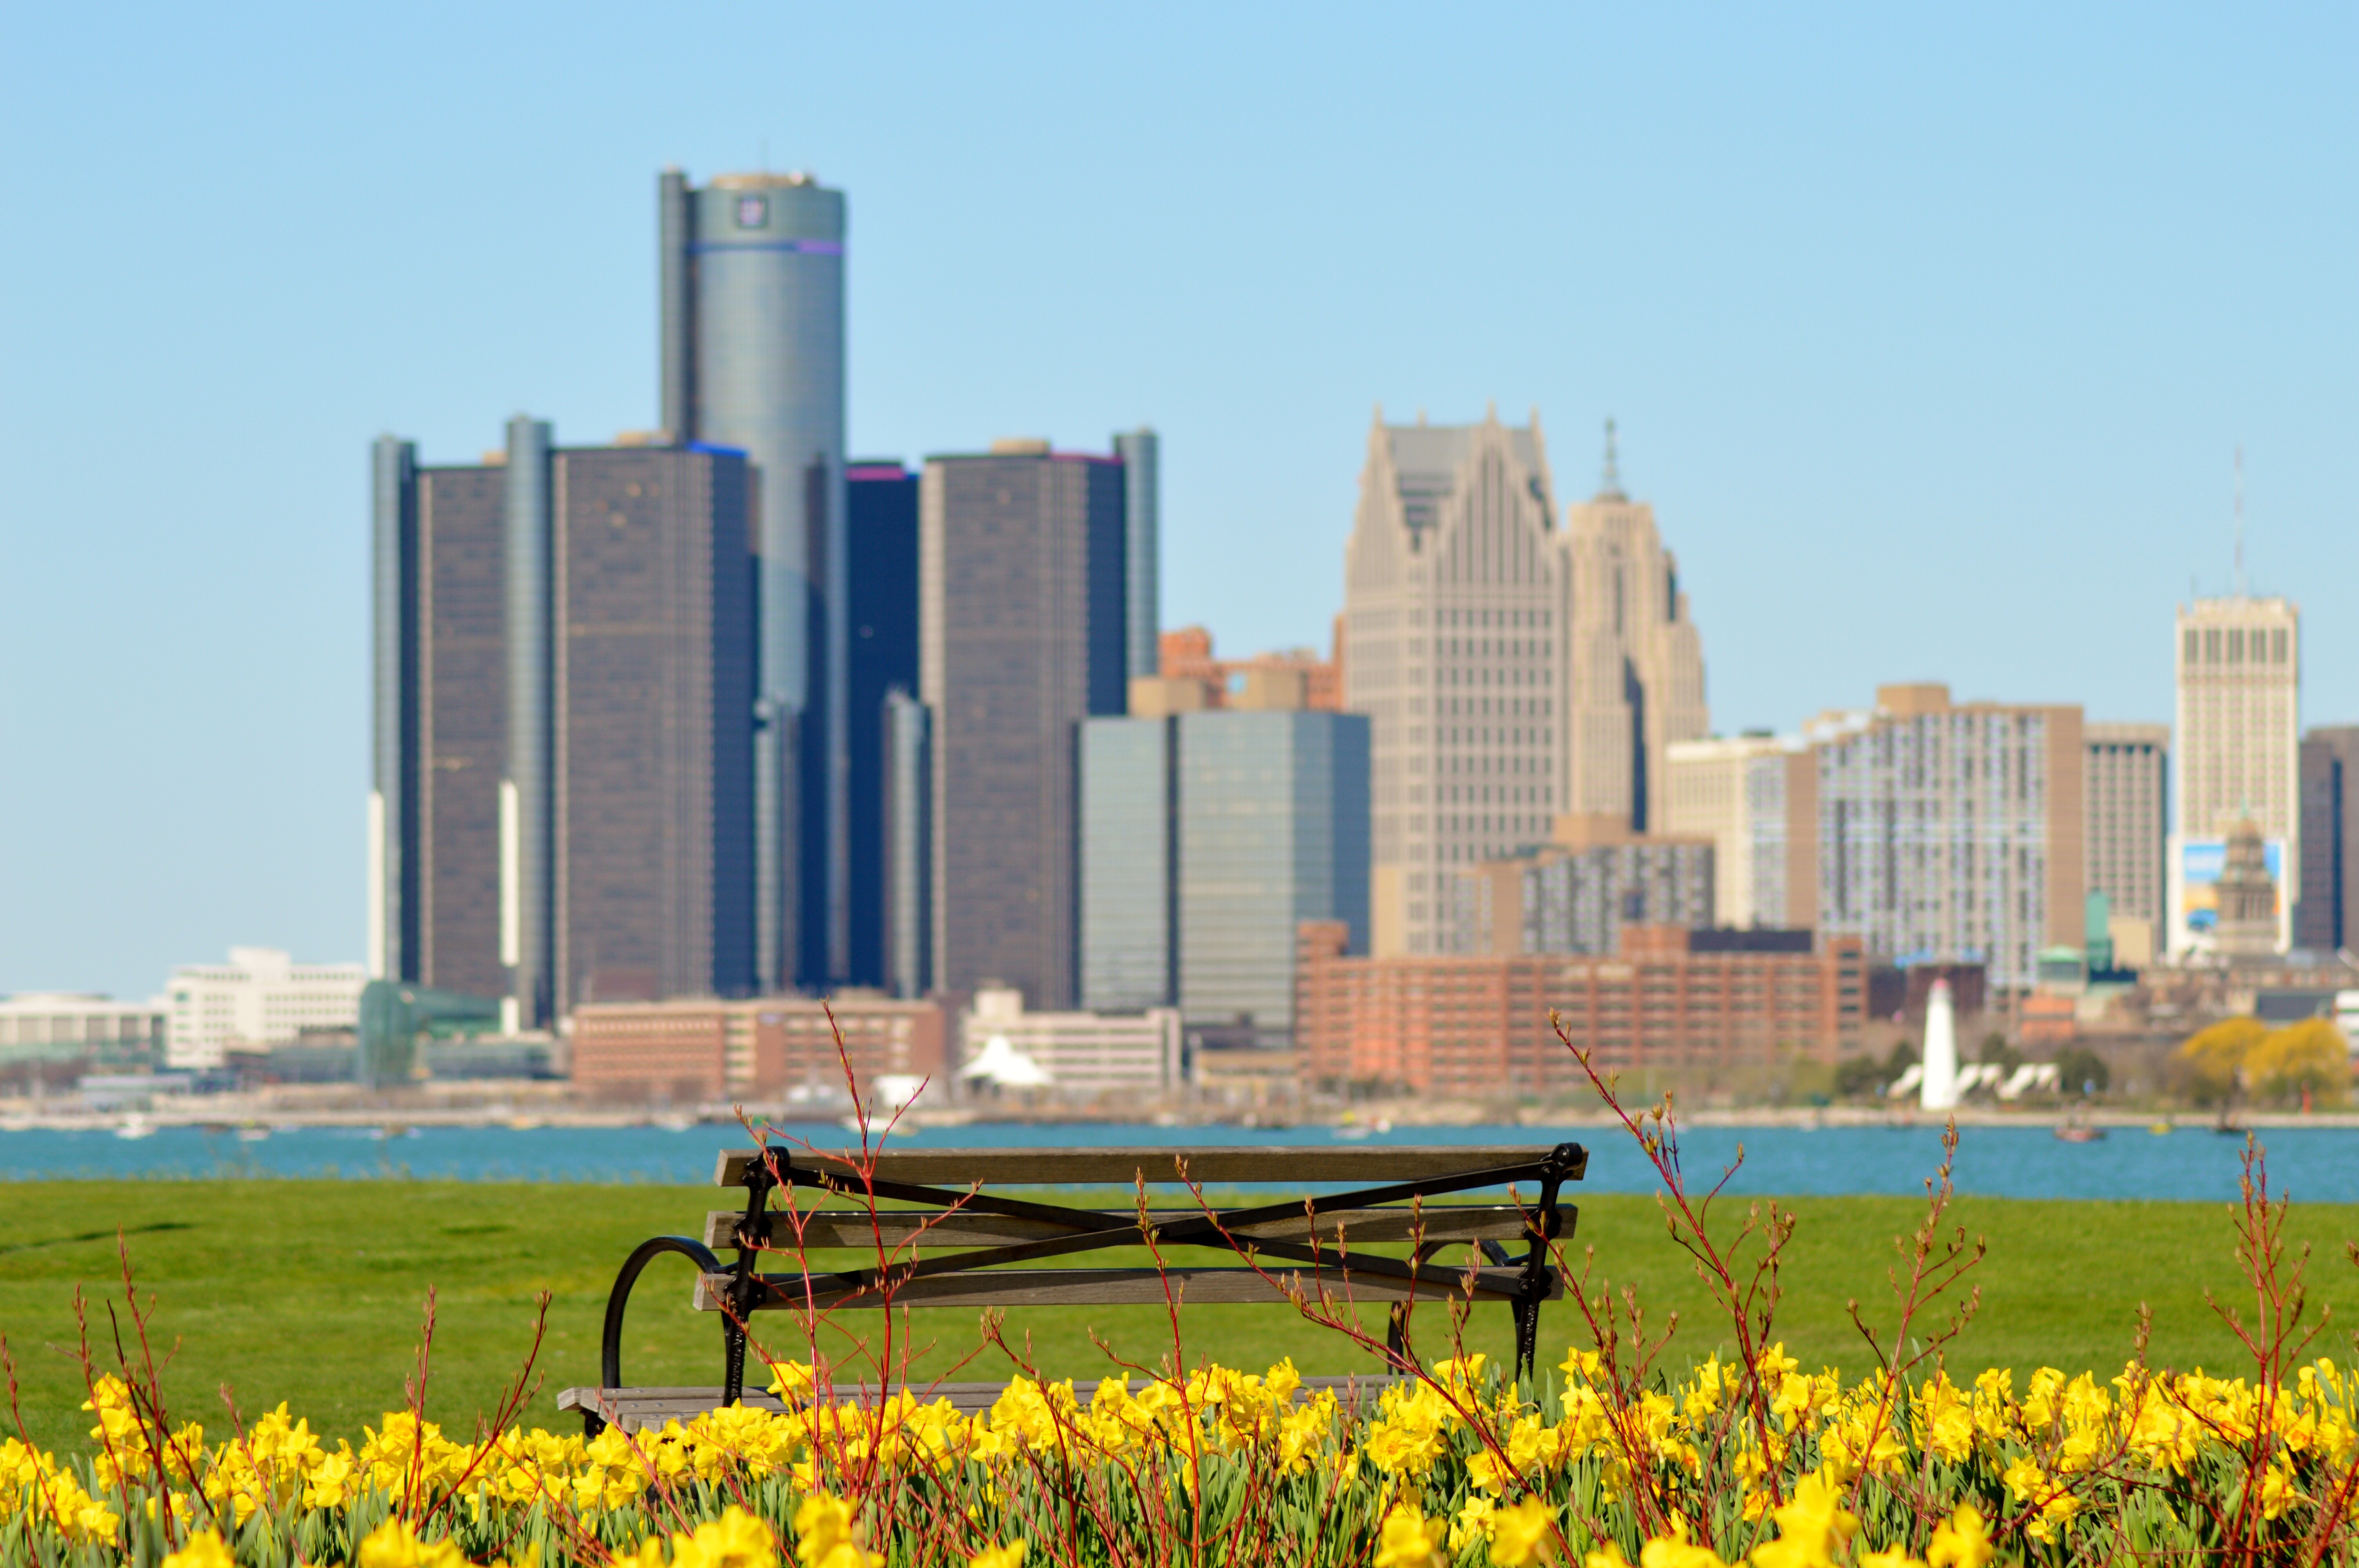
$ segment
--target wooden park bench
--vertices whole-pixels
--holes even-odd
[[[1503,1302],[1514,1315],[1518,1376],[1532,1374],[1541,1303],[1563,1294],[1548,1244],[1569,1236],[1578,1211],[1559,1202],[1562,1184],[1585,1174],[1586,1150],[1568,1143],[1542,1146],[892,1149],[876,1155],[872,1192],[882,1206],[871,1218],[861,1181],[842,1161],[792,1147],[723,1152],[715,1181],[745,1190],[743,1206],[708,1214],[702,1238],[658,1237],[641,1244],[623,1264],[609,1299],[601,1341],[601,1387],[562,1390],[559,1407],[580,1411],[592,1436],[611,1421],[632,1430],[744,1401],[777,1407],[769,1395],[745,1395],[746,1326],[756,1311],[788,1309],[827,1313],[880,1307],[1162,1304],[1174,1286],[1187,1303],[1282,1301],[1287,1280],[1357,1303],[1392,1303],[1388,1346],[1396,1369],[1409,1368],[1406,1303],[1418,1298]],[[722,1315],[724,1381],[719,1389],[625,1387],[620,1354],[628,1295],[648,1263],[675,1253],[697,1266],[696,1306]],[[1015,1198],[984,1189],[1017,1185],[1108,1188],[1179,1181],[1211,1188],[1261,1184],[1350,1186],[1353,1190],[1220,1210],[1156,1209],[1150,1215],[1165,1269],[1026,1266],[1143,1242],[1135,1207],[1103,1210]],[[1425,1200],[1514,1184],[1536,1185],[1535,1203],[1425,1205]],[[889,1266],[824,1268],[808,1255],[844,1249],[879,1256],[915,1239]],[[1236,1254],[1248,1245],[1264,1269],[1169,1262],[1180,1249]],[[806,1190],[799,1261],[794,1227],[771,1203],[780,1184]],[[940,1386],[962,1408],[988,1406],[999,1384]],[[1429,1266],[1446,1246],[1472,1245],[1484,1260],[1468,1271]],[[1419,1242],[1408,1260],[1359,1250],[1366,1245]],[[831,1195],[849,1194],[861,1206],[817,1207]],[[1526,1249],[1518,1262],[1504,1245],[1519,1240]],[[720,1261],[719,1248],[735,1249],[734,1264]]]

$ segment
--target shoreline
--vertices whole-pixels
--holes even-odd
[[[288,1106],[245,1097],[225,1097],[201,1107],[164,1106],[136,1114],[0,1108],[0,1134],[28,1131],[117,1133],[131,1126],[155,1130],[194,1128],[226,1136],[256,1129],[269,1133],[311,1130],[605,1130],[648,1127],[681,1131],[738,1125],[734,1108],[709,1107],[662,1111],[547,1104]],[[1608,1111],[1443,1103],[1305,1113],[1176,1111],[1142,1115],[1009,1113],[998,1107],[910,1110],[901,1120],[903,1137],[973,1126],[1137,1126],[1258,1131],[1350,1128],[1389,1139],[1416,1128],[1484,1128],[1575,1130],[1616,1129],[1619,1123]],[[1682,1128],[1834,1129],[1839,1128],[1938,1129],[1951,1117],[1906,1108],[1830,1107],[1723,1107],[1680,1110],[1677,1120]],[[2218,1130],[2216,1113],[2199,1109],[2038,1107],[2022,1108],[1969,1105],[1951,1112],[1960,1128],[2085,1126],[2113,1130]],[[2238,1111],[2233,1130],[2303,1127],[2359,1129],[2359,1108],[2308,1113],[2288,1110]],[[845,1112],[746,1107],[748,1118],[783,1127],[825,1125],[853,1129]]]

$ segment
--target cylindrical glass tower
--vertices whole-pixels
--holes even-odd
[[[696,189],[676,169],[660,177],[664,417],[672,439],[742,449],[758,468],[761,679],[756,710],[765,717],[756,749],[758,979],[764,989],[836,981],[849,973],[849,890],[845,691],[844,196],[802,173],[721,176]]]

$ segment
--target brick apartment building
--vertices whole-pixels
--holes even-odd
[[[627,1101],[778,1103],[800,1092],[830,1098],[843,1091],[843,1066],[825,1007],[815,999],[771,998],[743,1000],[702,999],[583,1004],[573,1011],[571,1077],[577,1090],[590,1098]],[[878,1076],[931,1077],[939,1086],[945,1069],[943,1010],[934,1002],[845,994],[830,1002],[853,1074],[865,1096]]]
[[[1422,1095],[1496,1097],[1565,1091],[1581,1081],[1580,1069],[1548,1022],[1551,1009],[1560,1015],[1573,1044],[1591,1050],[1600,1066],[1618,1069],[1767,1064],[1798,1055],[1831,1062],[1853,1048],[1864,1018],[1866,959],[1856,937],[1811,938],[1804,932],[1704,930],[1635,925],[1622,928],[1618,955],[1506,954],[1377,958],[1344,957],[1344,927],[1333,923],[1304,923],[1298,940],[1296,1043],[1305,1088],[1377,1084]]]

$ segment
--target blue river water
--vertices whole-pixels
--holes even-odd
[[[246,1177],[710,1184],[717,1151],[748,1141],[734,1123],[661,1127],[422,1128],[386,1135],[375,1129],[278,1129],[254,1141],[196,1127],[159,1127],[145,1138],[123,1139],[107,1130],[0,1130],[0,1183],[51,1179]],[[2097,1142],[2064,1143],[2043,1126],[1963,1127],[1954,1180],[1960,1193],[2032,1198],[2135,1198],[2222,1201],[2237,1196],[2241,1141],[2197,1125],[2160,1135],[2141,1127],[2114,1127]],[[1174,1148],[1249,1144],[1378,1147],[1387,1144],[1584,1142],[1591,1150],[1586,1191],[1652,1192],[1654,1173],[1625,1133],[1606,1128],[1405,1127],[1346,1142],[1325,1125],[1276,1130],[1121,1124],[981,1123],[896,1135],[895,1145],[914,1148],[1099,1146]],[[1745,1160],[1728,1190],[1744,1195],[1915,1195],[1940,1163],[1939,1132],[1931,1127],[1704,1127],[1683,1131],[1684,1165],[1691,1191],[1709,1184],[1743,1144]],[[2263,1129],[2272,1189],[2304,1202],[2359,1202],[2359,1129],[2319,1126]],[[782,1130],[823,1149],[855,1141],[842,1126],[821,1122]]]

